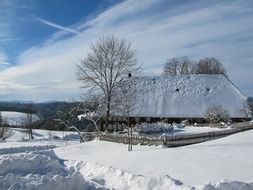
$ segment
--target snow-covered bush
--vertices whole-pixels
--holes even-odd
[[[178,124],[179,123],[172,123],[173,127],[176,128],[174,127],[179,128],[183,128],[188,124],[188,120],[184,120],[182,121]]]
[[[228,121],[230,120],[230,116],[228,111],[224,109],[221,105],[215,105],[210,107],[209,107],[206,112],[205,117],[210,123],[229,122]]]
[[[158,122],[156,123],[144,123],[138,124],[133,128],[134,132],[141,133],[156,133],[169,132],[173,130],[174,128],[174,126],[170,124],[162,122]]]

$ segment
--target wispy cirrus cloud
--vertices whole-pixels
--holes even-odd
[[[22,39],[18,38],[11,38],[5,37],[7,38],[0,38],[0,42],[5,42],[14,41],[18,41]]]
[[[38,22],[42,22],[41,23],[54,28],[61,30],[65,32],[67,32],[75,34],[79,34],[81,33],[76,30],[69,27],[65,27],[55,23],[48,20],[46,20],[42,18],[34,16],[33,16],[35,20],[40,21]]]
[[[3,43],[9,40],[11,36],[10,25],[10,13],[6,11],[5,6],[10,7],[12,6],[10,2],[6,1],[0,1],[0,8],[1,12],[0,21],[0,69],[5,68],[6,61],[7,59],[7,55],[3,52],[2,47],[2,43]]]
[[[208,56],[214,56],[221,60],[225,65],[228,71],[230,77],[246,95],[253,95],[253,89],[250,81],[253,81],[252,71],[253,69],[253,58],[251,50],[253,49],[253,27],[252,23],[253,17],[253,5],[252,1],[189,1],[179,4],[178,1],[150,0],[144,1],[140,3],[134,0],[129,0],[115,5],[87,21],[79,22],[69,27],[64,27],[47,20],[37,20],[43,23],[60,30],[53,34],[43,43],[28,49],[19,56],[18,61],[19,65],[6,69],[0,73],[0,80],[6,84],[8,83],[8,89],[0,85],[0,89],[6,89],[0,91],[0,97],[16,97],[16,99],[36,100],[65,99],[77,98],[81,93],[78,82],[75,75],[76,71],[75,64],[88,53],[90,42],[95,42],[100,36],[107,35],[115,35],[120,38],[124,38],[132,42],[132,46],[137,49],[139,62],[143,65],[146,73],[150,74],[154,73],[158,75],[161,71],[164,63],[169,57],[186,55],[193,59],[199,59]],[[56,36],[61,36],[65,33],[71,33],[73,35],[62,38]]]
[[[16,30],[13,28],[17,27],[17,20],[20,18],[16,16],[17,10],[20,9],[20,1],[12,0],[13,1],[5,0],[0,0],[0,71],[7,68],[11,65],[9,62],[9,57],[10,55],[8,54],[9,48],[8,50],[8,45],[19,41],[23,39],[16,35]]]
[[[7,40],[13,38],[13,33],[11,29],[13,22],[14,12],[16,8],[15,2],[14,1],[2,0],[0,2],[1,17],[0,15],[0,37],[1,41]]]

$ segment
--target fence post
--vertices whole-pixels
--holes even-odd
[[[166,148],[166,136],[163,136],[163,148]]]

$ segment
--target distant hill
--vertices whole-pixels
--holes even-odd
[[[46,120],[54,117],[57,111],[60,110],[68,110],[77,105],[80,102],[48,102],[44,103],[22,102],[0,102],[0,111],[8,111],[23,112],[27,112],[28,107],[29,109],[31,108],[32,113],[37,114],[40,118],[42,120]]]
[[[7,124],[13,126],[20,126],[24,125],[25,122],[27,122],[27,114],[21,112],[7,111],[3,111],[2,110],[1,115],[6,125]],[[39,119],[37,115],[36,114],[32,114],[32,122],[40,121],[39,120]]]

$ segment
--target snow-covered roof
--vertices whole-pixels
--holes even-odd
[[[224,75],[186,75],[182,76],[171,76],[167,77],[163,76],[157,77],[139,77],[136,79],[138,95],[136,98],[135,108],[130,111],[130,116],[149,117],[165,117],[202,118],[208,108],[214,105],[220,105],[230,113],[230,117],[235,118],[244,118],[245,116],[240,110],[246,103],[246,98],[232,82]]]

